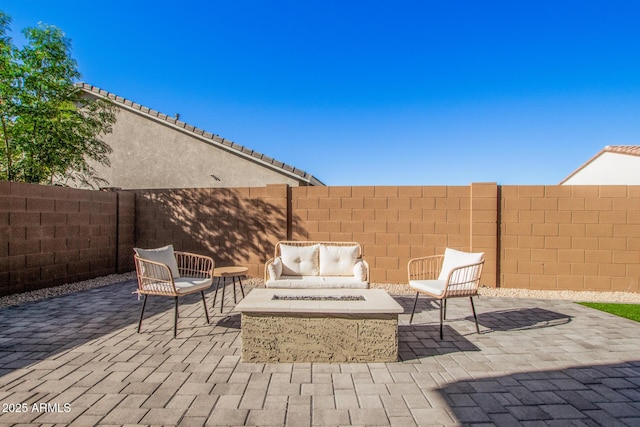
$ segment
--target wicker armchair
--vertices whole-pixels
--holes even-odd
[[[469,297],[474,318],[477,332],[480,333],[472,296],[476,296],[484,263],[483,254],[479,253],[475,254],[460,252],[448,248],[444,255],[440,255],[411,259],[408,264],[408,274],[409,286],[416,291],[416,295],[410,320],[412,322],[419,295],[422,293],[440,301],[440,339],[443,340],[443,322],[446,317],[446,300],[450,298]]]
[[[177,334],[178,306],[178,297],[201,292],[207,324],[210,322],[204,292],[213,282],[214,260],[209,257],[185,252],[173,251],[173,247],[170,245],[163,248],[148,250],[136,248],[134,257],[138,282],[138,295],[144,295],[144,299],[137,332],[140,333],[142,321],[148,295],[166,296],[175,298],[174,323],[174,338]]]

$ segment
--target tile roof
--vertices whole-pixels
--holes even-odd
[[[607,146],[601,151],[604,152],[609,152],[623,154],[633,155],[640,156],[640,146],[634,146]]]
[[[622,154],[627,155],[640,156],[640,146],[634,145],[619,145],[617,146],[605,146],[603,149],[573,172],[561,181],[560,184],[563,184],[582,170],[588,165],[603,154],[608,152],[611,153]]]
[[[75,85],[88,93],[108,99],[120,106],[136,112],[144,114],[155,120],[163,121],[179,130],[184,131],[191,134],[197,138],[231,152],[240,156],[262,164],[277,170],[296,179],[315,186],[322,186],[326,185],[316,178],[304,171],[284,163],[246,147],[235,143],[219,136],[195,127],[170,116],[144,106],[87,83],[80,82]]]

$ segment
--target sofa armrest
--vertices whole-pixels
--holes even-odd
[[[273,263],[274,259],[275,258],[270,258],[270,259],[266,261],[264,269],[264,281],[265,283],[270,279],[268,270],[270,265]]]
[[[360,279],[364,282],[369,282],[369,263],[366,261],[362,259],[358,259],[354,265],[353,268],[353,274],[355,278],[360,280]],[[362,271],[362,275],[360,276],[358,275],[359,271],[357,270],[359,264],[360,266],[361,264]]]
[[[360,261],[362,261],[365,267],[365,277],[366,275],[365,281],[368,282],[370,281],[370,273],[369,266],[368,262],[363,259]]]

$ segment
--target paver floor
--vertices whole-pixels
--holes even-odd
[[[199,294],[181,299],[177,338],[173,340],[173,302],[171,298],[149,297],[141,334],[135,333],[141,304],[132,293],[137,286],[132,281],[0,310],[0,425],[178,425],[183,426],[226,425],[292,426],[381,425],[405,426],[442,425],[603,425],[640,426],[640,324],[565,301],[531,300],[481,297],[475,300],[482,334],[476,334],[467,298],[449,301],[443,341],[438,340],[438,310],[435,302],[420,298],[414,324],[408,325],[413,296],[393,296],[406,308],[399,325],[399,361],[395,363],[345,364],[294,363],[272,364],[250,364],[240,362],[240,318],[227,291],[224,314],[211,308],[213,294],[207,295],[212,324],[207,326]]]

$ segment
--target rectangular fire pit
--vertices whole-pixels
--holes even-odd
[[[389,362],[397,360],[398,339],[397,324],[398,314],[403,312],[403,308],[383,290],[375,289],[254,289],[235,307],[242,315],[241,333],[242,341],[242,362]]]

